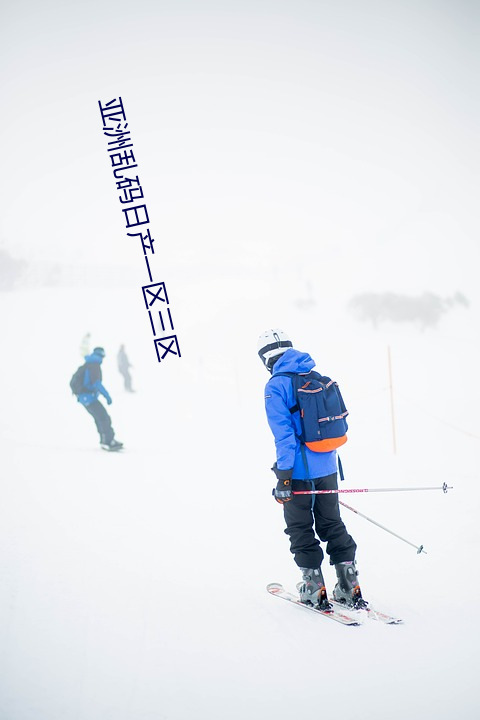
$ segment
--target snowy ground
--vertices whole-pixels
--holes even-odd
[[[479,572],[479,331],[478,94],[478,3],[241,0],[24,1],[3,0],[0,20],[2,150],[0,252],[27,264],[16,292],[0,292],[0,720],[304,720],[469,720],[480,716],[477,682]],[[311,353],[320,370],[338,379],[350,410],[349,441],[342,453],[347,488],[454,485],[452,491],[350,494],[346,502],[427,551],[425,555],[347,510],[342,513],[358,545],[360,580],[367,600],[404,617],[405,625],[345,628],[269,596],[264,587],[274,580],[293,590],[300,576],[290,556],[280,507],[271,497],[274,444],[264,416],[263,387],[268,377],[256,354],[256,338],[265,328],[279,326],[290,334],[298,348]],[[140,245],[127,233],[98,106],[122,96],[155,244],[153,278],[166,282],[183,357],[158,366],[140,288],[148,278]],[[446,298],[462,291],[472,304],[444,315],[436,329],[386,324],[377,330],[354,321],[345,308],[353,294],[389,292],[413,295],[429,291]],[[92,418],[72,399],[67,382],[80,362],[78,347],[86,331],[107,350],[103,379],[113,398],[110,415],[126,451],[112,456],[100,450]],[[132,360],[135,395],[125,393],[114,361],[121,342]],[[391,349],[398,453],[393,454],[387,353]],[[60,286],[34,290],[45,281]],[[325,567],[330,590],[334,572]]]
[[[444,317],[438,329],[422,333],[414,327],[388,327],[376,332],[340,313],[313,330],[317,311],[259,297],[240,294],[246,278],[229,281],[230,292],[220,306],[221,284],[209,286],[212,312],[201,321],[188,311],[196,292],[179,294],[176,303],[183,357],[158,366],[147,321],[136,291],[41,290],[0,295],[4,345],[1,380],[0,635],[0,717],[4,720],[128,720],[245,719],[355,716],[358,720],[475,718],[480,708],[476,686],[480,632],[471,612],[478,608],[480,582],[475,560],[480,547],[477,517],[480,498],[478,471],[478,351],[472,329],[479,320],[476,307]],[[371,622],[359,628],[345,628],[269,597],[265,584],[276,580],[293,589],[299,577],[288,550],[280,507],[271,499],[273,444],[264,416],[262,388],[267,377],[255,353],[256,336],[266,327],[279,324],[291,334],[299,348],[310,352],[321,370],[338,378],[350,409],[350,441],[342,453],[347,487],[455,486],[449,493],[431,492],[349,495],[345,501],[428,551],[424,555],[348,511],[342,513],[357,542],[361,585],[368,600],[403,616],[406,624],[392,628]],[[68,379],[79,363],[78,345],[87,329],[107,350],[103,379],[113,398],[111,414],[125,453],[110,455],[99,450],[92,420],[69,394]],[[125,342],[134,366],[135,395],[124,394],[114,360],[119,343]],[[398,452],[392,452],[387,362],[387,346],[392,351]],[[333,569],[326,567],[327,584],[333,586]]]

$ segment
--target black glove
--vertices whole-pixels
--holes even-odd
[[[283,504],[292,500],[291,480],[279,480],[276,487],[272,490],[272,494],[278,503]]]
[[[292,499],[292,480],[293,468],[288,470],[279,470],[276,463],[273,464],[272,470],[275,474],[278,480],[276,488],[272,489],[272,494],[277,502],[284,504]]]

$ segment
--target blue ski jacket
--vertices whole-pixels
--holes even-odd
[[[315,367],[315,363],[309,354],[290,348],[274,363],[272,376],[265,388],[265,405],[268,422],[275,439],[277,462],[278,469],[283,470],[293,469],[293,479],[304,480],[327,476],[336,472],[337,468],[337,459],[335,450],[327,452],[314,452],[303,446],[304,454],[298,437],[301,433],[300,415],[298,410],[291,415],[290,410],[296,403],[291,378],[283,376],[278,377],[278,373],[287,372],[302,374],[307,373]]]
[[[88,392],[82,393],[77,398],[80,403],[86,407],[98,399],[99,394],[105,397],[109,405],[112,401],[110,396],[102,383],[102,378],[101,365],[103,358],[99,355],[93,353],[85,357],[86,366],[84,380],[84,385]]]

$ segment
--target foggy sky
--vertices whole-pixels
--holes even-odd
[[[97,104],[122,95],[153,229],[168,267],[193,264],[209,273],[217,267],[271,266],[273,256],[281,268],[293,245],[300,245],[308,257],[341,260],[343,277],[356,289],[466,291],[476,285],[478,158],[478,92],[478,5],[471,2],[144,2],[127,2],[42,3],[3,3],[1,30],[2,149],[0,244],[24,258],[133,265],[139,260],[126,231],[110,167]]]

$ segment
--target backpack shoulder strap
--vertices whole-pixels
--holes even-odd
[[[91,377],[90,379],[89,363],[85,363],[83,367],[84,368],[83,381],[83,382],[85,389],[88,389],[88,387],[90,383]]]
[[[283,377],[288,377],[291,379],[295,400],[297,397],[297,386],[298,380],[296,379],[300,376],[296,373],[290,372],[279,372],[274,375],[274,377],[285,376]],[[293,414],[299,410],[298,402],[295,402],[295,405],[289,408],[289,413]]]

